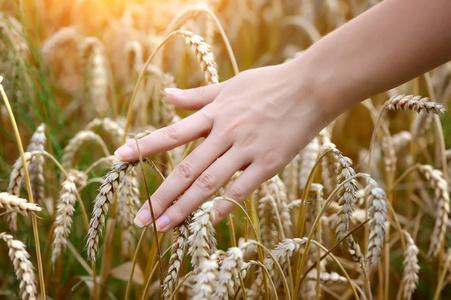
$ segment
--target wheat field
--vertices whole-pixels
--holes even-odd
[[[202,2],[185,0],[63,0],[0,0],[0,252],[0,299],[412,299],[451,299],[451,260],[450,207],[451,119],[447,111],[451,102],[451,63],[447,63],[411,81],[366,100],[341,116],[316,136],[281,173],[262,184],[242,205],[222,195],[223,189],[174,229],[166,233],[155,233],[152,226],[140,229],[133,224],[135,213],[180,161],[200,144],[200,140],[136,162],[119,162],[111,153],[126,141],[141,138],[157,129],[174,123],[190,114],[173,106],[165,97],[164,88],[189,88],[221,82],[243,70],[286,62],[297,56],[323,36],[376,4],[378,0],[207,0]],[[217,226],[212,226],[215,204],[222,199],[236,204],[236,210]]]

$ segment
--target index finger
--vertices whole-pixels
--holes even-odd
[[[178,146],[185,144],[198,138],[207,135],[211,128],[212,120],[206,115],[204,111],[201,110],[181,120],[174,124],[157,130],[143,138],[136,141],[131,141],[118,148],[114,153],[117,158],[122,161],[133,161],[139,159],[139,154],[137,150],[138,146],[142,156],[144,157],[170,150]]]

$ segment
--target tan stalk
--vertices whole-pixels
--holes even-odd
[[[345,184],[359,177],[363,177],[366,178],[370,175],[362,173],[357,173],[357,174],[345,180],[339,185],[335,188],[335,190],[331,193],[316,217],[311,229],[305,246],[305,250],[302,255],[301,260],[296,278],[295,285],[295,294],[293,295],[298,295],[299,290],[300,286],[299,286],[302,273],[306,258],[306,254],[314,233],[321,217],[331,201],[333,200],[335,196]]]
[[[46,292],[44,280],[44,275],[41,254],[37,221],[36,216],[32,214],[31,216],[33,232],[36,250],[36,257],[38,266],[39,280],[41,292],[41,298],[46,300]],[[13,113],[8,99],[2,84],[3,77],[0,76],[0,91],[9,115],[10,120],[12,124],[16,140],[22,161],[23,167],[26,166],[26,162],[24,153],[24,149],[22,143],[21,138],[14,115]],[[26,184],[29,200],[30,203],[34,203],[33,198],[32,189],[29,175],[28,168],[24,167],[24,171]]]

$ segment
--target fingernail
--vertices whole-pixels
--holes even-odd
[[[166,94],[181,95],[184,93],[184,90],[176,88],[166,88],[164,89],[166,93]]]
[[[134,155],[134,151],[130,146],[126,145],[122,146],[115,151],[114,154],[118,159],[122,161],[123,160],[130,159]]]
[[[155,223],[156,227],[156,230],[159,232],[163,231],[165,228],[169,223],[169,217],[168,217],[165,215],[163,215],[158,218]]]
[[[137,214],[134,220],[134,222],[137,226],[141,228],[145,226],[149,223],[151,218],[150,211],[146,209],[141,209]]]

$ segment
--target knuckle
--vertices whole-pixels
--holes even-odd
[[[151,201],[154,207],[158,209],[159,210],[164,210],[165,206],[166,206],[165,202],[159,195],[155,194],[154,193],[151,197]]]
[[[214,220],[219,220],[217,221],[224,219],[226,216],[227,215],[223,214],[223,212],[216,208],[214,208]]]
[[[243,201],[245,199],[246,195],[244,191],[241,187],[235,186],[231,186],[227,194],[229,194],[231,199],[232,199],[239,202]]]
[[[193,88],[193,91],[196,97],[201,98],[203,97],[204,93],[204,88],[200,87],[195,87],[197,88]]]
[[[262,168],[268,172],[273,173],[277,173],[283,166],[283,161],[280,155],[273,151],[272,151],[263,155],[262,162],[261,160],[262,166]]]
[[[170,142],[175,143],[179,140],[181,134],[179,128],[178,128],[175,123],[174,125],[169,126],[162,129],[162,132],[163,134]]]
[[[172,210],[176,213],[172,216],[175,216],[171,219],[175,219],[179,220],[179,219],[183,220],[187,215],[185,207],[180,204],[179,202],[175,202],[171,207],[171,211]]]
[[[193,176],[192,165],[189,163],[185,161],[185,162],[180,163],[174,170],[179,177],[189,181],[192,177]]]
[[[207,192],[211,192],[214,190],[215,186],[215,179],[212,175],[207,173],[203,173],[195,182],[198,187]]]

